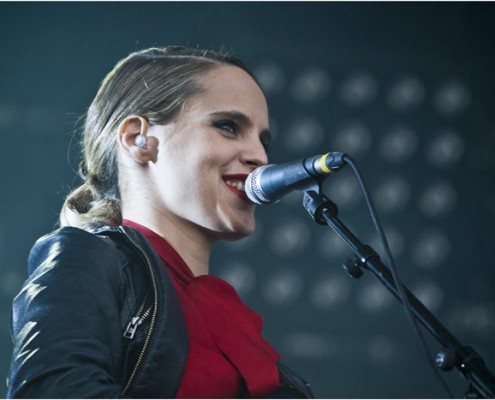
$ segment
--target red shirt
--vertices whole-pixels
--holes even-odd
[[[148,239],[168,270],[178,294],[188,332],[189,348],[185,367],[176,398],[238,398],[246,389],[250,397],[262,397],[278,388],[279,376],[276,364],[280,355],[261,337],[262,323],[261,317],[246,306],[230,284],[216,277],[208,275],[195,276],[181,257],[170,245],[167,241],[149,229],[130,221],[124,221],[125,225],[137,229]]]

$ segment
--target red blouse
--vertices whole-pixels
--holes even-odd
[[[188,332],[189,348],[184,372],[175,398],[236,398],[243,394],[252,397],[262,397],[278,388],[279,376],[276,364],[280,355],[261,337],[262,323],[261,317],[246,306],[230,284],[216,277],[209,275],[195,276],[178,253],[170,245],[167,241],[152,231],[127,219],[124,224],[139,230],[148,239],[168,270],[178,294]]]

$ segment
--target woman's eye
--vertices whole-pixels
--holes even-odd
[[[227,132],[231,134],[235,134],[237,132],[238,128],[237,124],[233,121],[229,120],[222,120],[224,121],[219,121],[214,123],[213,125],[217,128]]]
[[[263,147],[264,147],[265,151],[268,152],[270,148],[270,143],[271,145],[270,141],[263,141],[261,142]]]
[[[270,147],[272,138],[270,134],[269,133],[265,134],[262,134],[260,138],[260,141],[264,148],[267,153]]]

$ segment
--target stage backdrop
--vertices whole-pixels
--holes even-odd
[[[79,182],[76,173],[80,151],[73,131],[94,95],[101,80],[118,59],[139,48],[175,44],[231,50],[253,69],[268,94],[274,140],[270,156],[275,164],[329,151],[343,151],[351,155],[362,169],[384,225],[403,280],[460,341],[477,349],[491,368],[495,368],[495,266],[493,260],[495,225],[495,124],[494,95],[495,9],[493,4],[437,3],[237,3],[91,3],[0,3],[0,180],[2,188],[0,196],[0,378],[7,375],[11,354],[8,326],[11,300],[26,277],[26,257],[36,238],[54,228],[65,193]],[[402,307],[369,273],[359,280],[350,279],[340,266],[353,254],[331,229],[314,223],[302,207],[300,194],[294,193],[275,205],[258,207],[258,230],[249,240],[217,246],[213,258],[213,272],[233,283],[245,301],[265,318],[264,333],[289,365],[311,382],[318,397],[359,398],[433,398],[446,396],[432,372]],[[349,167],[327,179],[323,190],[338,206],[341,218],[363,242],[371,244],[382,253],[360,190]],[[456,397],[461,397],[468,385],[456,372],[443,374]],[[441,347],[426,335],[432,357]]]

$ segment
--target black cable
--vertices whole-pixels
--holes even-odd
[[[366,184],[362,175],[355,161],[350,156],[345,155],[343,159],[349,165],[350,165],[361,187],[374,225],[384,248],[387,261],[396,285],[406,313],[413,325],[414,329],[420,340],[428,361],[433,370],[436,377],[450,398],[454,398],[448,386],[434,362],[431,356],[431,352],[422,332],[419,328],[418,323],[414,315],[408,298],[405,292],[391,251],[385,234],[375,209],[373,202]]]

